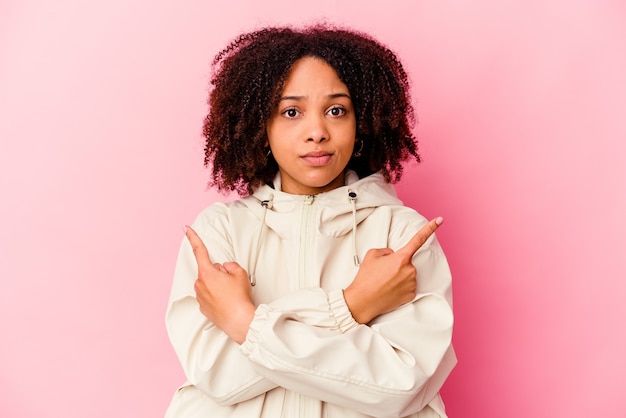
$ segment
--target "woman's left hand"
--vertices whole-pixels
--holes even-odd
[[[256,309],[253,302],[251,288],[247,272],[237,262],[227,262],[222,265],[211,261],[208,251],[201,239],[191,227],[187,226],[185,233],[192,247],[198,267],[198,276],[194,286],[201,313],[214,324],[221,329],[232,339],[240,345],[244,341]]]

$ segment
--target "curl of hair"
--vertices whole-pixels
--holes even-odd
[[[265,147],[267,140],[266,126],[278,103],[285,82],[294,63],[304,57],[317,57],[327,62],[336,72],[351,94],[356,118],[356,137],[364,143],[360,158],[352,157],[347,166],[361,177],[380,171],[388,182],[397,182],[402,174],[402,163],[411,158],[419,162],[416,139],[411,130],[415,120],[410,98],[408,77],[396,55],[389,49],[368,35],[352,30],[331,27],[327,25],[317,25],[299,29],[284,27],[271,27],[240,35],[215,57],[212,66],[213,73],[209,98],[209,112],[204,121],[203,132],[206,139],[204,163],[212,168],[212,180],[209,184],[223,192],[236,191],[241,195],[250,194],[263,183],[271,183],[279,168]]]

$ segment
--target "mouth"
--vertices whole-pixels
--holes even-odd
[[[314,151],[304,155],[300,157],[306,164],[313,166],[323,166],[328,164],[332,158],[333,154],[325,151]]]

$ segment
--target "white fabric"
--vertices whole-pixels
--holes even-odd
[[[229,203],[217,203],[202,212],[193,225],[205,243],[213,262],[237,261],[246,271],[256,265],[256,285],[252,289],[257,309],[245,341],[241,346],[231,340],[200,313],[193,286],[197,276],[197,266],[188,241],[184,239],[180,250],[166,317],[168,333],[188,380],[176,393],[166,417],[272,417],[442,417],[446,416],[438,391],[457,361],[451,343],[453,320],[450,272],[444,255],[435,237],[431,237],[412,259],[417,271],[417,295],[413,301],[375,319],[367,325],[360,325],[351,316],[342,293],[359,271],[353,260],[353,219],[356,215],[358,256],[362,261],[369,248],[400,248],[427,222],[423,217],[399,201],[392,186],[385,182],[381,174],[375,174],[360,180],[352,173],[346,176],[346,186],[311,197],[281,193],[279,177],[274,188],[264,185],[252,196]],[[262,201],[271,199],[272,203],[266,214],[264,227]],[[349,190],[357,193],[355,214],[348,196]],[[257,247],[258,235],[264,228],[262,243]]]

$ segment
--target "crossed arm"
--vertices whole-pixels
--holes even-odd
[[[450,286],[446,260],[436,243],[424,251],[416,252],[441,223],[440,219],[430,221],[400,250],[374,249],[367,253],[354,280],[343,292],[339,289],[328,293],[321,289],[302,289],[265,305],[254,307],[247,272],[235,262],[214,263],[202,241],[190,227],[185,231],[191,246],[184,246],[179,265],[181,282],[176,282],[168,313],[168,332],[190,381],[220,405],[233,405],[252,398],[276,387],[281,387],[366,413],[390,414],[394,411],[417,411],[435,395],[441,382],[431,378],[449,349],[452,321],[451,307],[443,289]],[[416,295],[416,270],[414,265],[419,266],[419,278],[440,277],[437,281],[441,286],[432,293]],[[338,329],[332,318],[342,312],[350,331]],[[229,255],[220,253],[216,259],[230,259]],[[320,374],[320,366],[334,374]],[[346,391],[347,386],[355,386],[355,390]],[[299,339],[304,345],[292,344]]]
[[[389,312],[402,305],[411,301],[416,295],[416,271],[412,261],[413,255],[444,221],[439,217],[430,221],[416,233],[406,245],[394,253],[390,248],[372,249],[367,252],[354,280],[344,291],[345,301],[354,319],[361,324],[366,324],[381,314]],[[216,326],[226,333],[232,340],[239,344],[244,342],[256,310],[253,300],[247,273],[237,262],[213,263],[206,247],[199,236],[191,227],[187,226],[185,231],[193,250],[198,267],[198,277],[194,285],[197,300],[203,315]]]

